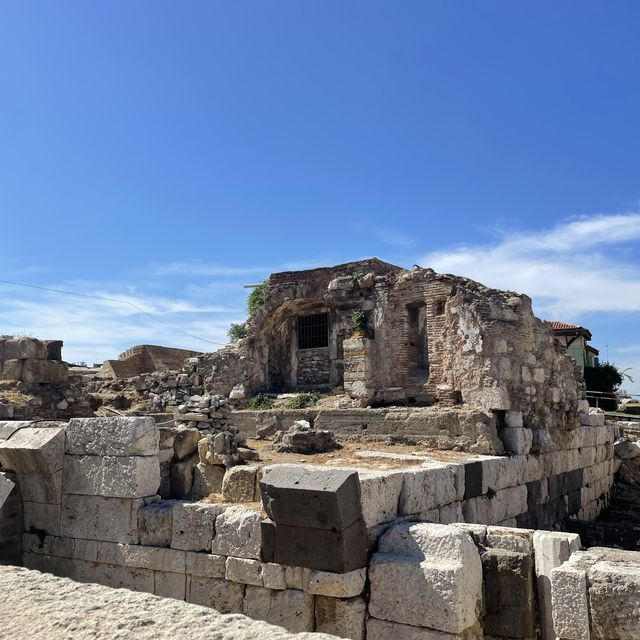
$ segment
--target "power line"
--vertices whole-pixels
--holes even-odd
[[[130,301],[107,297],[80,293],[34,285],[4,280],[0,280],[0,284],[5,284],[51,292],[66,295],[82,298],[113,302],[127,305],[155,321],[165,326],[181,333],[185,335],[201,341],[219,346],[227,346],[221,343],[209,340],[188,332],[182,329],[164,321],[153,314],[146,311]]]

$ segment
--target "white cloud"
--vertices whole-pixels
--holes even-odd
[[[437,271],[462,274],[493,287],[525,292],[535,300],[537,313],[545,317],[570,320],[588,312],[610,311],[631,312],[640,311],[640,267],[624,258],[623,244],[640,238],[640,213],[593,216],[563,223],[550,230],[524,233],[514,232],[503,232],[497,241],[489,245],[464,246],[427,254],[420,263]]]

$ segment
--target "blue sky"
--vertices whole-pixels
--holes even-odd
[[[537,315],[587,324],[604,355],[640,376],[640,81],[639,3],[635,2],[387,1],[161,2],[4,1],[0,6],[0,279],[126,300],[187,332],[223,344],[228,323],[244,319],[245,284],[262,280],[270,271],[335,263],[374,255],[405,266],[416,263],[531,294]],[[215,348],[150,319],[130,306],[0,285],[0,333],[22,332],[64,340],[68,360],[102,360],[142,341],[205,349]]]

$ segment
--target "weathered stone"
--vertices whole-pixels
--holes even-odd
[[[228,557],[226,563],[226,571],[225,576],[227,580],[244,584],[259,586],[263,586],[262,571],[262,563],[256,560],[246,558]]]
[[[184,499],[191,497],[193,488],[194,474],[197,462],[197,456],[192,456],[191,458],[172,464],[170,471],[170,479],[171,493],[173,497]]]
[[[153,594],[167,598],[171,598],[184,601],[186,597],[186,575],[183,573],[177,573],[161,571],[154,571],[154,587]]]
[[[4,469],[21,473],[39,473],[52,475],[61,470],[63,466],[65,427],[27,427],[18,430],[6,440],[0,443],[0,464]]]
[[[117,542],[137,544],[139,540],[138,527],[138,509],[145,504],[142,499],[111,498],[98,496],[63,495],[60,530],[60,534],[64,536],[92,540],[103,540]]]
[[[383,523],[393,521],[397,516],[399,498],[403,483],[403,472],[376,471],[359,469],[358,474],[360,486],[362,513],[365,524],[367,528]]]
[[[265,469],[260,482],[263,505],[268,515],[276,524],[310,528],[344,530],[361,517],[360,488],[357,473],[353,471],[327,468],[312,468],[294,465],[274,465]]]
[[[16,474],[16,480],[20,487],[20,492],[23,500],[27,501],[45,503],[53,503],[60,504],[62,499],[62,489],[63,471],[61,470],[51,475],[39,473]]]
[[[223,466],[198,463],[193,470],[193,481],[191,493],[194,498],[199,498],[208,496],[215,493],[217,494],[221,493],[225,469]]]
[[[618,458],[625,459],[632,459],[640,457],[640,444],[623,438],[621,438],[614,443],[615,454]]]
[[[557,636],[565,640],[590,640],[589,613],[589,608],[587,592],[587,579],[585,570],[577,566],[573,566],[571,560],[552,570],[551,577],[552,612],[554,630]],[[572,557],[578,557],[581,552],[575,552]]]
[[[543,640],[555,640],[555,634],[553,628],[551,591],[551,574],[553,569],[560,566],[567,561],[572,553],[580,549],[580,537],[575,534],[562,532],[534,531],[533,536],[533,544],[535,555],[535,570],[537,582],[538,606]]]
[[[495,548],[485,550],[482,556],[483,573],[485,582],[484,601],[485,607],[484,630],[487,635],[492,636],[518,638],[530,638],[534,636],[535,624],[535,611],[532,558],[527,554]]]
[[[457,471],[454,465],[449,465],[438,463],[427,463],[421,467],[405,469],[403,473],[403,484],[399,500],[398,513],[402,515],[409,515],[423,513],[441,505],[445,505],[458,500]]]
[[[171,543],[173,516],[172,513],[175,501],[161,500],[142,507],[138,513],[138,523],[140,535],[140,544],[145,545],[161,547],[170,547]]]
[[[157,456],[88,456],[66,455],[65,460],[63,485],[65,494],[96,495],[108,497],[133,498],[155,495],[160,485],[160,469]]]
[[[499,431],[499,435],[505,447],[505,451],[514,455],[526,455],[530,453],[533,442],[533,431],[527,428],[506,428]]]
[[[368,618],[366,622],[366,637],[376,640],[474,640],[483,638],[482,632],[476,633],[472,631],[468,633],[456,634],[451,634],[441,631],[375,619],[376,618]]]
[[[334,598],[349,598],[361,594],[364,588],[366,577],[366,569],[362,568],[350,572],[341,574],[323,571],[312,571],[309,579],[309,583],[307,589],[310,594],[328,596]]]
[[[222,556],[203,553],[187,552],[186,559],[186,572],[196,576],[212,578],[224,578],[226,571],[226,557]]]
[[[224,478],[222,484],[222,496],[225,501],[230,502],[252,502],[259,498],[256,496],[257,482],[257,468],[250,466],[237,466],[228,469],[224,474]]]
[[[26,382],[34,384],[56,384],[66,381],[68,377],[68,368],[66,363],[57,361],[28,358],[23,361],[22,374],[21,379]]]
[[[2,507],[9,496],[13,490],[15,486],[14,481],[10,480],[6,473],[0,472],[0,509]]]
[[[212,553],[243,558],[260,559],[261,541],[261,514],[254,509],[240,505],[227,507],[218,517],[216,523],[215,535],[211,548]]]
[[[52,535],[60,535],[60,516],[61,508],[59,504],[43,504],[41,503],[22,501],[24,530],[28,532],[41,533],[46,533]]]
[[[360,596],[347,599],[340,599],[332,597],[316,596],[315,601],[315,631],[327,633],[352,640],[364,640],[365,632],[366,603]]]
[[[371,588],[369,614],[376,618],[453,633],[460,633],[477,623],[477,616],[482,598],[482,564],[475,545],[467,533],[459,529],[443,525],[419,524],[404,524],[391,528],[380,540],[379,547],[380,551],[373,556],[369,569]]]
[[[174,434],[174,455],[177,460],[183,460],[192,455],[198,451],[198,443],[203,438],[202,434],[198,429],[194,428],[178,427]]]
[[[313,596],[298,591],[286,589],[288,590],[272,591],[271,593],[270,606],[267,621],[272,624],[283,627],[287,630],[294,633],[313,630],[314,622],[314,600]]]
[[[174,505],[172,512],[173,516],[171,542],[171,548],[192,551],[209,551],[211,547],[211,542],[215,533],[216,519],[220,511],[220,505],[200,503],[185,503],[179,502]]]
[[[271,520],[267,519],[261,522],[262,544],[262,557],[263,561],[338,573],[344,573],[367,566],[367,549],[368,543],[366,529],[362,520],[358,520],[344,530],[317,529],[306,527],[296,527],[284,525],[275,525]]]
[[[135,456],[152,456],[157,454],[159,450],[159,431],[153,418],[149,417],[118,417],[116,418],[74,418],[70,420],[67,430],[66,453],[78,455]]]
[[[307,420],[300,420],[295,422],[286,432],[278,432],[274,440],[274,446],[276,451],[300,454],[313,454],[322,453],[339,448],[339,446],[332,431],[326,430],[313,429]]]
[[[22,421],[12,420],[8,421],[2,420],[0,423],[0,441],[8,439],[11,435],[20,429],[27,427],[29,427],[32,423],[28,421]]]
[[[187,594],[186,598],[187,602],[204,606],[212,607],[221,613],[241,613],[243,601],[244,585],[228,581],[225,579],[214,579],[196,576],[187,576]]]

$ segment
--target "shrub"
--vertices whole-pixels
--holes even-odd
[[[265,301],[265,295],[267,282],[263,282],[263,283],[253,288],[247,299],[247,305],[248,313],[250,316],[257,312],[263,305]]]
[[[320,398],[320,394],[316,392],[304,392],[290,398],[284,403],[284,408],[289,410],[298,409],[303,409],[307,407],[315,405]]]
[[[367,315],[364,311],[356,310],[351,313],[351,321],[352,325],[353,335],[362,336],[366,336],[367,332]]]
[[[248,404],[249,409],[254,410],[267,410],[272,408],[274,403],[273,399],[266,395],[267,394],[260,393],[251,398]]]
[[[227,333],[228,337],[231,342],[236,342],[241,339],[246,338],[247,332],[246,323],[232,323],[229,328]]]

